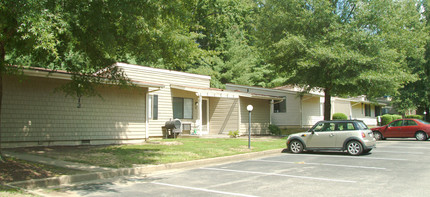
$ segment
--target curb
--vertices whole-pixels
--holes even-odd
[[[281,154],[283,149],[275,149],[273,150],[257,152],[228,156],[204,159],[182,162],[164,164],[156,165],[136,165],[132,168],[127,168],[115,169],[108,171],[97,172],[93,172],[85,174],[73,175],[64,175],[57,177],[48,178],[42,179],[36,179],[25,181],[21,181],[9,183],[7,185],[24,188],[27,189],[44,188],[52,186],[58,186],[79,183],[79,182],[90,181],[101,179],[105,179],[123,176],[146,174],[152,173],[158,171],[177,169],[197,168],[206,165],[212,165],[255,158],[279,154]]]

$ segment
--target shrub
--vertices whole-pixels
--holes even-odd
[[[235,131],[229,131],[228,135],[232,138],[237,138],[239,135],[239,131],[237,130]]]
[[[335,120],[347,120],[348,119],[347,115],[346,115],[343,113],[335,113],[332,115],[332,119]]]
[[[278,126],[270,124],[268,130],[269,128],[270,133],[274,135],[279,135],[281,134],[281,130]]]
[[[386,125],[394,120],[400,119],[403,117],[400,115],[396,115],[384,114],[381,118],[381,125]]]
[[[408,118],[419,119],[423,120],[423,116],[421,115],[406,115],[405,118]]]

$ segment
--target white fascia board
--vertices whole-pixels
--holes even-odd
[[[25,76],[40,77],[49,78],[60,79],[67,80],[71,80],[71,75],[66,73],[61,73],[45,71],[34,70],[30,70],[24,69],[23,71]]]
[[[202,75],[189,73],[177,71],[170,70],[158,68],[154,68],[145,66],[130,64],[118,62],[118,63],[114,64],[120,67],[125,67],[142,70],[155,72],[166,73],[183,76],[190,77],[199,78],[204,79],[211,80],[211,77],[206,75]]]
[[[349,101],[356,103],[352,105],[355,106],[355,105],[363,103],[364,104],[371,104],[381,106],[385,106],[388,104],[376,102],[367,101],[351,100]]]
[[[235,94],[226,93],[222,92],[209,92],[203,91],[201,92],[196,92],[196,96],[208,97],[225,98],[239,98],[239,95]]]
[[[237,87],[251,89],[266,91],[270,92],[274,92],[283,94],[288,93],[292,94],[296,94],[300,93],[299,91],[289,90],[282,90],[266,88],[260,87],[250,86],[234,84],[226,84],[226,87],[230,86],[231,87]],[[324,96],[323,94],[311,93],[305,93],[305,95],[311,95],[320,96],[318,97]]]
[[[62,73],[45,71],[33,70],[24,70],[24,75],[34,77],[50,78],[52,79],[71,80],[72,75],[68,73]],[[162,88],[166,86],[159,84],[155,84],[142,82],[136,81],[132,81],[132,83],[140,87],[147,87]],[[105,83],[108,84],[110,83]]]
[[[252,98],[257,99],[272,100],[276,100],[281,101],[285,99],[282,98],[273,96],[263,95],[258,95],[247,93],[241,93],[240,95],[241,97]]]

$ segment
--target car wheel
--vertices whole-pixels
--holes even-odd
[[[300,141],[296,140],[294,140],[290,142],[289,146],[289,150],[293,153],[301,153],[303,150],[303,145]]]
[[[349,154],[354,156],[359,155],[363,152],[363,147],[361,143],[357,141],[353,140],[355,141],[351,141],[347,143],[347,151]]]
[[[378,140],[382,140],[383,138],[382,134],[380,132],[376,131],[374,131],[373,134],[375,139]]]
[[[415,134],[415,138],[420,141],[428,140],[426,139],[428,138],[427,134],[421,131],[420,131]]]

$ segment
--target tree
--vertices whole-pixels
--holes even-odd
[[[55,70],[59,69],[68,71],[72,76],[72,81],[68,84],[61,88],[67,95],[79,97],[96,94],[93,90],[95,86],[108,80],[113,84],[129,85],[126,77],[123,73],[111,65],[115,62],[120,61],[145,64],[172,69],[185,69],[187,65],[191,64],[200,56],[201,50],[194,41],[198,34],[189,32],[189,20],[191,12],[186,8],[195,1],[145,1],[123,0],[86,0],[82,1],[64,0],[2,0],[0,4],[0,102],[2,98],[2,76],[12,73],[16,74],[26,66],[41,67]],[[0,131],[0,156],[1,154],[1,129]]]
[[[425,120],[430,120],[430,86],[429,88],[430,80],[430,35],[428,31],[422,35],[422,41],[425,42],[425,46],[424,59],[410,58],[408,62],[409,68],[417,77],[416,81],[409,82],[405,84],[393,98],[393,104],[396,108],[398,110],[403,113],[407,111],[417,109],[422,112],[426,112]],[[429,2],[427,1],[422,1],[421,4],[418,4],[418,8],[422,11],[422,15],[424,19],[430,19]],[[424,20],[427,30],[430,26],[430,20]]]
[[[387,94],[393,94],[406,81],[412,81],[414,76],[407,69],[407,57],[414,57],[419,58],[423,51],[422,40],[423,25],[420,20],[420,14],[417,10],[413,1],[358,1],[354,0],[330,1],[320,1],[314,0],[308,1],[292,0],[276,1],[268,0],[261,3],[261,16],[257,28],[260,40],[261,51],[269,63],[276,65],[277,81],[287,84],[295,84],[303,87],[308,91],[314,88],[322,88],[325,94],[324,119],[328,121],[331,117],[331,96],[353,96],[366,94],[371,97]]]
[[[257,85],[266,86],[267,81],[267,77],[271,72],[263,63],[254,44],[255,40],[253,33],[255,31],[254,22],[257,15],[258,7],[254,1],[250,0],[241,1],[237,0],[199,0],[193,10],[193,21],[194,25],[191,31],[195,32],[199,32],[203,35],[197,39],[199,46],[207,52],[199,61],[188,69],[189,72],[208,75],[212,76],[211,87],[224,88],[224,83],[234,83],[246,85]]]

